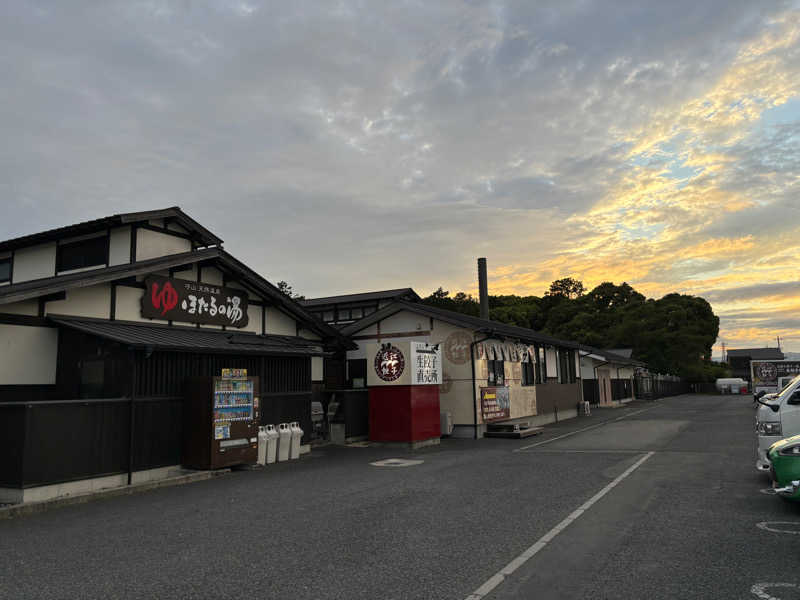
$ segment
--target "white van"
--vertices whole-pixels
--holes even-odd
[[[726,393],[737,394],[741,393],[742,388],[747,388],[748,384],[743,378],[720,378],[716,380],[715,385],[718,393]]]
[[[772,397],[765,396],[757,400],[759,404],[756,417],[756,427],[758,440],[757,459],[756,468],[761,471],[767,471],[771,468],[766,453],[772,444],[782,439],[800,434],[800,374],[791,380],[782,390]]]

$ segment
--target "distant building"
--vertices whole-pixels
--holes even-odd
[[[339,328],[357,321],[396,301],[418,302],[421,300],[417,293],[411,288],[396,289],[317,298],[298,301],[304,308],[327,324]]]
[[[753,349],[733,349],[727,351],[727,361],[732,371],[732,377],[739,377],[749,381],[751,380],[750,363],[751,360],[785,360],[784,353],[778,348],[755,348]]]

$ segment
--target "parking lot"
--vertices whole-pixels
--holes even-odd
[[[546,427],[546,434],[524,440],[443,440],[441,447],[409,453],[378,446],[316,448],[310,457],[256,471],[237,472],[213,480],[77,505],[0,523],[0,598],[63,598],[206,597],[227,598],[491,598],[800,598],[797,552],[800,530],[800,508],[769,494],[767,478],[754,470],[754,410],[749,396],[681,396],[614,409],[595,410],[592,415]],[[370,464],[391,458],[414,459],[408,466],[377,466]]]

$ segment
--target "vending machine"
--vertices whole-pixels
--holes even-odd
[[[187,378],[184,406],[183,464],[187,467],[201,469],[214,469],[257,462],[258,426],[260,422],[259,395],[259,377],[247,377],[246,370],[234,369],[223,369],[220,376]]]

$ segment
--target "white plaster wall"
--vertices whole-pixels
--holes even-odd
[[[297,334],[296,322],[292,317],[273,307],[266,307],[266,334],[272,334],[294,336]]]
[[[58,329],[10,325],[0,325],[0,385],[12,385],[55,384],[58,342]]]
[[[192,264],[189,268],[175,272],[173,277],[182,279],[187,281],[196,282],[197,280],[197,265]]]
[[[134,321],[151,323],[153,320],[141,317],[141,300],[145,290],[131,287],[122,286],[118,286],[116,293],[116,308],[115,319],[120,320]]]
[[[130,262],[130,245],[131,229],[128,225],[127,227],[116,228],[111,230],[109,244],[109,266],[122,264],[126,264]]]
[[[595,374],[594,373],[594,364],[603,364],[599,361],[597,361],[585,356],[580,358],[580,372],[581,378],[588,379],[593,379]]]
[[[231,330],[247,331],[261,334],[262,312],[262,307],[252,305],[248,305],[247,315],[248,313],[248,325],[242,328],[231,328]]]
[[[0,313],[4,313],[21,315],[34,316],[38,315],[38,300],[27,300],[24,301],[0,305]]]
[[[377,334],[377,324],[373,324],[357,332],[356,333],[355,335],[373,335]]]
[[[15,251],[13,271],[13,283],[18,283],[26,281],[48,277],[53,277],[55,273],[56,257],[56,244],[53,242]]]
[[[48,301],[45,306],[46,314],[56,314],[89,317],[106,319],[110,319],[110,284],[102,284],[89,287],[66,290],[66,300]]]
[[[222,286],[223,284],[223,275],[221,271],[213,267],[202,267],[201,278],[202,283],[213,285]]]
[[[401,311],[384,319],[380,323],[380,328],[381,334],[398,333],[402,333],[418,331],[428,331],[430,328],[430,321],[428,317],[416,314],[409,311]]]
[[[311,357],[311,376],[313,382],[319,382],[323,381],[324,377],[323,366],[323,357]]]
[[[144,229],[137,229],[137,261],[140,261],[163,256],[191,251],[191,243],[189,240],[179,237]]]
[[[628,379],[634,376],[634,372],[633,368],[629,366],[619,367],[619,376],[616,375],[616,369],[614,376],[623,379]]]

